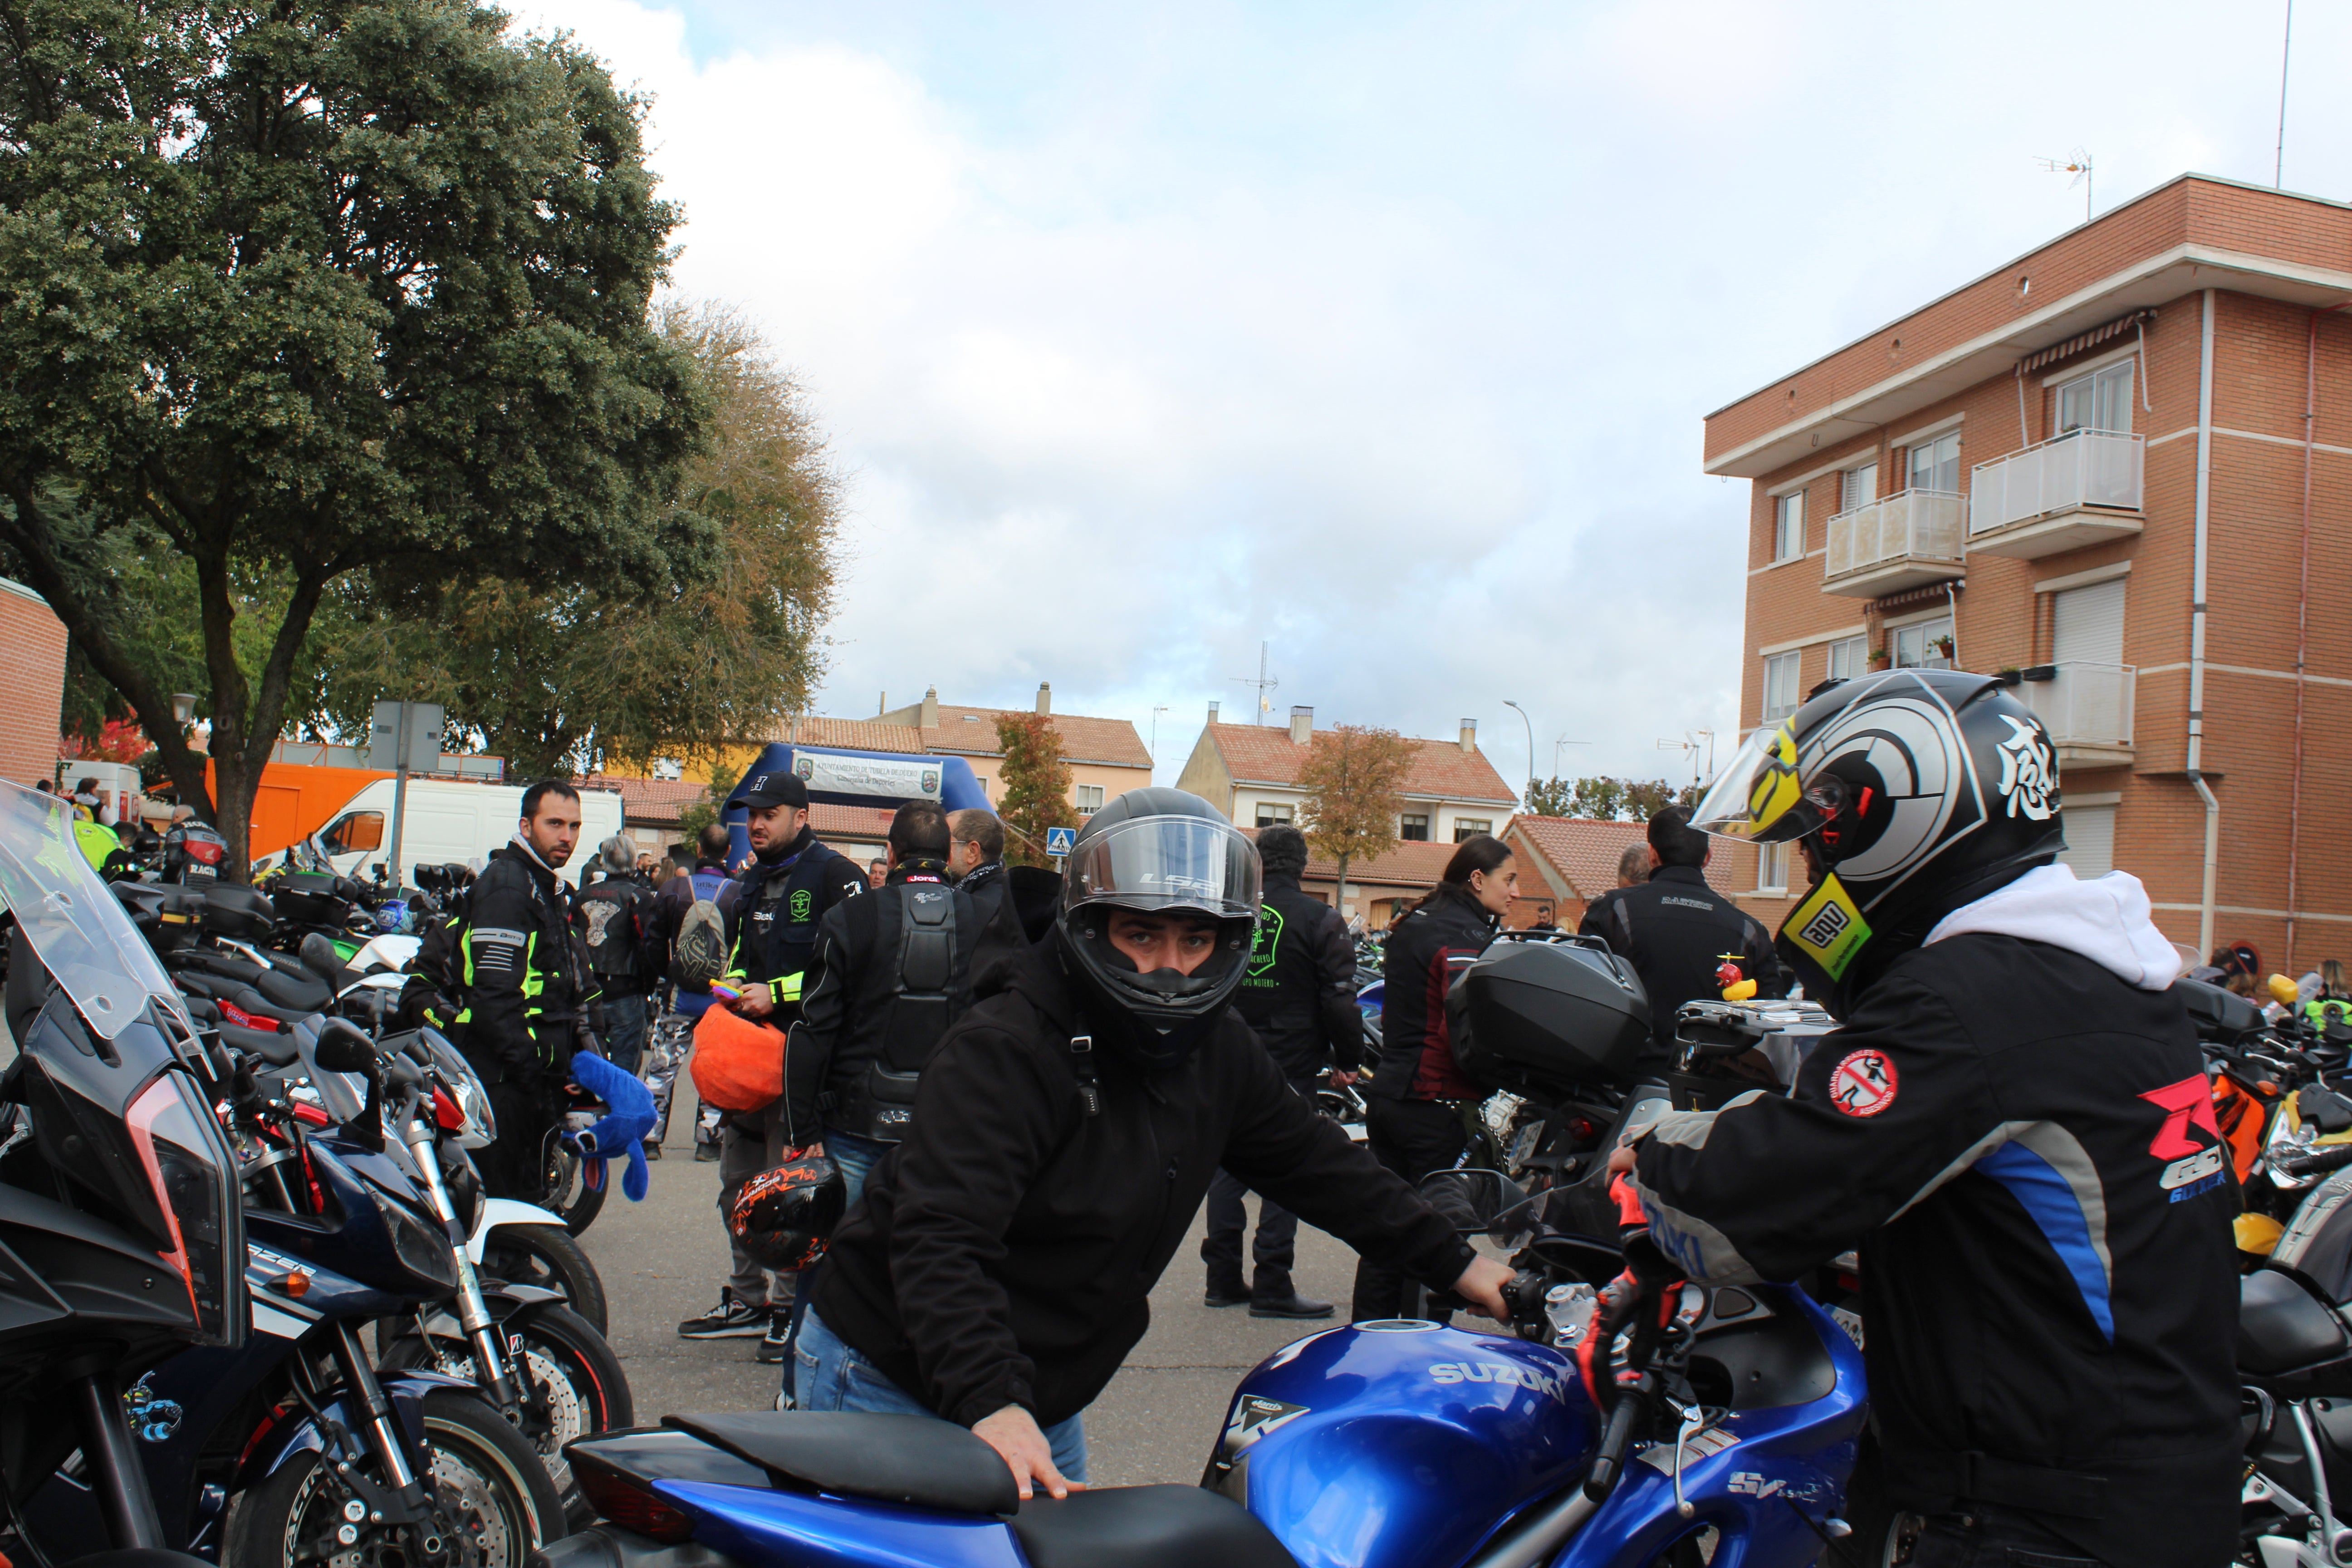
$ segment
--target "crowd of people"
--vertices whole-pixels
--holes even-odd
[[[893,815],[884,856],[861,868],[814,836],[803,782],[774,773],[744,790],[746,857],[715,826],[660,879],[618,838],[567,910],[557,879],[578,826],[567,785],[534,785],[520,832],[475,887],[466,941],[474,1057],[493,1058],[502,1142],[582,1047],[632,1064],[651,1014],[753,1025],[776,1056],[772,1100],[721,1116],[717,1186],[732,1265],[714,1307],[678,1326],[687,1339],[749,1338],[782,1370],[778,1408],[916,1413],[966,1425],[1003,1457],[1024,1497],[1084,1484],[1085,1414],[1145,1329],[1148,1298],[1206,1203],[1205,1304],[1282,1319],[1332,1316],[1291,1275],[1300,1218],[1360,1253],[1349,1311],[1360,1321],[1421,1313],[1433,1290],[1502,1320],[1510,1270],[1472,1249],[1416,1184],[1464,1158],[1465,1119],[1485,1096],[1455,1060],[1445,995],[1496,938],[1520,884],[1509,846],[1478,834],[1385,934],[1381,1040],[1368,1049],[1349,923],[1301,887],[1307,845],[1286,825],[1245,836],[1203,800],[1169,788],[1130,791],[1089,816],[1059,874],[1007,868],[996,816],[913,801]],[[1683,1001],[1801,992],[1840,1019],[1784,1095],[1744,1095],[1718,1112],[1670,1112],[1612,1152],[1630,1267],[1717,1282],[1792,1278],[1850,1248],[1863,1256],[1874,1410],[1891,1490],[1928,1520],[1915,1562],[2191,1562],[2228,1532],[2236,1426],[2229,1194],[2164,1188],[2163,1097],[2201,1071],[2195,1035],[2168,987],[2182,967],[2131,878],[2074,879],[2056,810],[1990,812],[1987,766],[1948,781],[1942,816],[1898,816],[1869,756],[1834,750],[1800,773],[1795,727],[1755,741],[1696,808],[1660,810],[1578,924],[1639,974],[1654,1025],[1641,1072],[1665,1071]],[[1718,838],[1795,844],[1812,883],[1777,938],[1706,879]],[[1954,676],[1956,744],[1986,751],[2039,725],[1995,686]],[[1315,1109],[1318,1090],[1356,1087],[1367,1105],[1363,1145]],[[2343,966],[2329,963],[2298,1005],[2345,1005]],[[2253,974],[2260,957],[2232,943],[2216,970]]]

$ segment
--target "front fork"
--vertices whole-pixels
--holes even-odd
[[[416,1530],[415,1543],[426,1563],[444,1561],[449,1543],[433,1501],[412,1463],[399,1418],[377,1378],[351,1321],[333,1324],[332,1354],[344,1388],[359,1405],[366,1425],[364,1447],[375,1457],[383,1480],[379,1483],[358,1469],[359,1450],[336,1421],[324,1417],[321,1464],[330,1466],[346,1498],[336,1540],[351,1548],[370,1529],[405,1523]],[[294,1363],[299,1388],[317,1415],[320,1390],[299,1388],[309,1380],[306,1357]]]
[[[457,1314],[474,1353],[479,1378],[496,1405],[509,1421],[520,1422],[523,1410],[505,1350],[480,1289],[479,1278],[467,1249],[468,1238],[457,1216],[440,1169],[435,1134],[421,1116],[410,1121],[406,1139],[416,1164],[422,1170],[433,1208],[449,1241],[458,1279]]]

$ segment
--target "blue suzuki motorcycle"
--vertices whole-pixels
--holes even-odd
[[[1801,1568],[1850,1531],[1838,1513],[1865,1416],[1863,1362],[1851,1339],[1801,1291],[1773,1287],[1709,1289],[1623,1278],[1598,1291],[1587,1280],[1614,1255],[1594,1242],[1538,1229],[1517,1252],[1511,1332],[1471,1332],[1417,1319],[1339,1326],[1287,1345],[1248,1374],[1235,1393],[1201,1486],[1108,1489],[1021,1504],[1003,1462],[962,1427],[919,1417],[819,1413],[669,1416],[663,1430],[610,1436],[572,1445],[573,1470],[606,1522],[545,1549],[547,1568],[657,1568],[691,1541],[700,1568]],[[1455,1175],[1466,1190],[1486,1184],[1481,1218],[1528,1208],[1492,1173]]]

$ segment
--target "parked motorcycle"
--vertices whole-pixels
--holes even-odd
[[[10,1553],[54,1563],[91,1551],[144,1549],[156,1567],[189,1560],[165,1550],[172,1538],[149,1485],[126,1392],[194,1347],[237,1356],[252,1334],[234,1153],[204,1094],[204,1056],[171,984],[77,848],[69,810],[48,795],[0,784],[0,920],[9,926],[4,1012],[17,1053],[0,1077],[0,1492]],[[34,1556],[22,1509],[30,1493],[67,1465],[89,1506],[84,1527],[46,1558]]]

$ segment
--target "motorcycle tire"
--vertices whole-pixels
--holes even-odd
[[[1911,1562],[1913,1547],[1924,1521],[1920,1515],[1897,1509],[1887,1492],[1883,1465],[1874,1434],[1864,1432],[1855,1467],[1848,1483],[1843,1514],[1853,1531],[1829,1547],[1820,1560],[1824,1568],[1903,1568]]]
[[[564,1303],[602,1334],[608,1331],[608,1303],[599,1273],[584,1250],[565,1227],[554,1226],[499,1226],[488,1237],[481,1269],[484,1275],[510,1283],[553,1289],[564,1297]]]
[[[603,1335],[576,1312],[551,1303],[520,1311],[499,1325],[519,1378],[524,1410],[522,1435],[539,1455],[557,1489],[568,1529],[576,1531],[593,1522],[595,1515],[563,1454],[571,1441],[627,1428],[634,1424],[633,1398],[625,1370]],[[477,1383],[478,1375],[470,1345],[462,1336],[436,1341],[431,1349],[414,1331],[392,1344],[381,1363],[387,1369],[425,1368]]]
[[[585,1180],[584,1163],[578,1155],[560,1146],[551,1152],[548,1172],[549,1194],[542,1205],[560,1215],[572,1236],[583,1235],[601,1211],[613,1184],[619,1179],[620,1173],[608,1161],[607,1180],[602,1188],[591,1188]]]
[[[522,1568],[535,1549],[565,1534],[564,1512],[551,1478],[527,1440],[495,1409],[475,1395],[444,1389],[427,1394],[423,1406],[433,1494],[442,1504],[454,1538],[446,1543],[451,1568]],[[305,1453],[284,1466],[234,1500],[222,1560],[247,1568],[285,1568],[352,1552],[367,1557],[373,1532],[395,1554],[415,1562],[426,1556],[409,1527],[374,1526],[349,1547],[336,1542],[334,1531],[344,1523],[339,1491],[316,1453]]]

